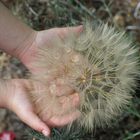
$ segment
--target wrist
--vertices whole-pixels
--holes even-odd
[[[16,57],[20,59],[21,56],[23,52],[27,49],[29,49],[25,46],[30,46],[30,43],[31,45],[33,39],[32,39],[36,31],[35,31],[18,19],[18,18],[11,14],[11,13],[0,1],[0,49],[11,55]]]
[[[31,53],[30,47],[31,48],[32,47],[36,37],[37,33],[37,31],[30,29],[30,30],[26,36],[23,40],[16,48],[14,51],[14,56],[16,57],[23,62],[24,62],[24,58],[26,57],[26,54]]]

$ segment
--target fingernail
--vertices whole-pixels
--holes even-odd
[[[49,136],[49,132],[47,130],[43,130],[42,132],[44,136]]]

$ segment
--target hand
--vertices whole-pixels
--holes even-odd
[[[49,129],[43,121],[36,115],[33,107],[29,99],[27,94],[26,87],[29,86],[29,81],[25,80],[13,79],[15,80],[7,80],[1,81],[0,90],[0,107],[2,107],[7,108],[11,110],[24,122],[34,129],[38,131],[43,133],[45,136],[49,135],[50,131]]]
[[[83,26],[77,26],[79,27],[75,27],[59,28],[53,28],[48,30],[40,31],[34,31],[29,38],[29,40],[28,38],[22,46],[24,46],[23,47],[20,52],[17,52],[20,54],[16,54],[23,63],[31,72],[35,72],[36,70],[36,68],[32,66],[32,62],[33,64],[35,60],[35,56],[38,52],[39,48],[46,47],[50,47],[55,44],[51,43],[57,39],[55,38],[59,38],[63,40],[70,35],[71,35],[71,32],[77,35],[79,35],[82,30],[83,30]],[[29,45],[26,45],[27,44]]]
[[[46,136],[48,136],[50,133],[50,128],[46,125],[53,126],[62,126],[73,120],[74,118],[78,117],[79,114],[75,112],[60,118],[60,117],[55,116],[51,118],[48,120],[47,118],[48,114],[53,110],[48,110],[45,115],[41,115],[41,118],[38,117],[35,112],[35,109],[29,99],[28,90],[30,86],[31,83],[27,80],[19,79],[16,79],[12,80],[5,80],[1,81],[0,92],[0,107],[3,107],[8,109],[14,112],[21,120],[32,128],[42,133]],[[61,102],[61,106],[63,110],[67,110],[68,108],[67,104],[73,100],[73,104],[75,107],[77,101],[76,100],[77,94],[73,94],[75,95],[70,95],[70,100],[65,100],[65,97],[60,97],[59,100]],[[38,84],[37,85],[35,81],[33,84],[37,87],[41,85]],[[42,120],[43,118],[43,122]]]
[[[11,14],[4,6],[0,1],[0,49],[1,49],[7,53],[16,57],[20,59],[23,63],[31,72],[35,72],[36,68],[35,67],[31,67],[31,64],[35,61],[34,58],[34,54],[38,54],[38,48],[42,47],[46,47],[51,44],[51,43],[55,37],[60,37],[61,39],[65,39],[65,37],[69,35],[70,32],[73,32],[77,34],[81,31],[82,27],[64,28],[56,28],[44,31],[42,31],[38,32],[33,30],[29,27],[27,26]],[[41,120],[44,120],[45,116],[45,115],[39,117],[42,119],[40,120],[37,115],[35,115],[33,108],[28,97],[27,98],[27,93],[24,87],[24,84],[29,82],[25,80],[11,80],[13,81],[8,81],[9,85],[8,83],[3,90],[0,90],[0,92],[5,92],[6,96],[0,97],[1,103],[4,105],[0,105],[1,107],[5,107],[6,106],[4,102],[5,100],[8,104],[8,108],[12,110],[26,123],[36,130],[40,131],[45,130],[49,131],[48,127]],[[70,120],[75,119],[75,115],[69,115],[63,118],[58,118],[57,116],[54,118],[50,119],[51,124],[59,126],[60,125],[68,123]],[[60,92],[60,90],[58,90],[60,93],[64,91],[68,91],[64,89],[70,88],[63,85]],[[71,99],[76,101],[77,96]],[[69,89],[70,96],[70,98],[72,94],[70,90]],[[49,121],[45,121],[47,125]],[[50,112],[45,112],[48,113]]]
[[[72,32],[78,35],[81,31],[82,30],[82,26],[80,26],[78,27],[60,28],[56,28],[48,30],[43,31],[35,32],[31,38],[33,39],[32,43],[30,46],[26,46],[22,52],[20,52],[19,57],[20,59],[24,64],[31,72],[35,72],[36,70],[36,68],[31,65],[35,60],[35,55],[37,54],[40,47],[51,47],[52,44],[50,43],[57,37],[58,37],[63,40],[64,39],[68,36],[70,32]],[[41,119],[42,120],[49,126],[61,126],[65,125],[74,120],[79,116],[79,112],[72,112],[63,116],[64,117],[60,117],[56,115],[55,115],[48,119],[48,114],[51,112],[47,111],[44,113],[39,115]],[[70,103],[74,104],[73,105],[73,106],[77,106],[79,102],[79,98],[78,94],[74,93],[73,89],[71,89],[66,85],[60,85],[60,83],[57,87],[57,92],[61,94],[61,93],[68,92],[69,96],[68,99],[70,99],[68,102],[66,97],[66,100],[60,97],[60,100],[64,100],[63,101],[62,108],[66,108],[64,109],[67,110]],[[29,40],[30,42],[32,41],[30,40]],[[28,44],[30,43],[25,43]]]

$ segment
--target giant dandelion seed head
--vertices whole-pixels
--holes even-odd
[[[47,104],[50,104],[50,108],[55,108],[54,112],[60,113],[59,111],[59,103],[57,103],[57,98],[53,97],[49,101],[51,94],[55,97],[55,84],[47,84],[49,80],[49,75],[52,75],[60,80],[64,82],[71,87],[77,92],[79,93],[80,100],[80,104],[77,109],[81,112],[81,117],[77,120],[77,124],[89,130],[93,129],[95,127],[102,127],[109,123],[115,117],[119,115],[123,108],[124,108],[129,104],[132,97],[130,93],[134,92],[134,88],[136,87],[136,80],[139,76],[138,55],[137,57],[138,50],[133,44],[133,42],[126,36],[125,32],[121,31],[117,31],[112,27],[108,26],[108,24],[101,24],[93,28],[92,28],[90,24],[87,24],[83,32],[78,37],[72,34],[64,40],[57,39],[52,43],[55,44],[51,47],[47,47],[41,50],[38,60],[36,61],[36,65],[47,71],[39,73],[32,75],[32,78],[41,81],[46,84],[46,88],[49,85],[49,91],[44,91],[39,94],[33,91],[32,94],[35,104],[40,112],[48,109]],[[61,115],[64,113],[61,111]]]

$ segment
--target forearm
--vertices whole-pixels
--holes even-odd
[[[34,30],[33,30],[29,27],[23,23],[18,19],[10,13],[10,12],[0,1],[0,49],[8,53],[9,54],[14,56],[20,58],[21,53],[23,53],[26,49],[26,47],[30,45],[32,42],[34,35]]]

